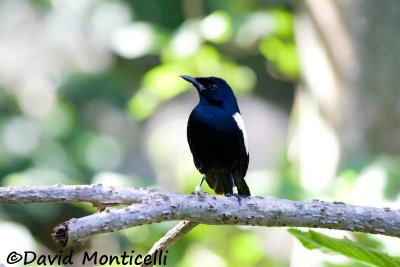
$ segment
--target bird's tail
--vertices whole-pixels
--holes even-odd
[[[248,186],[244,179],[245,178],[241,178],[238,185],[237,184],[238,190],[239,195],[248,196],[252,195],[251,194]]]
[[[218,194],[225,194],[223,195],[229,194],[227,193],[233,194],[231,181],[230,180],[230,174],[218,173],[207,173],[206,178],[206,180],[209,186]],[[240,195],[247,196],[251,196],[250,191],[243,177],[234,177],[235,183],[238,189],[238,194]]]

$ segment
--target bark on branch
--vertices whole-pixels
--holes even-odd
[[[193,227],[197,224],[226,225],[231,224],[276,227],[282,226],[337,229],[400,237],[400,211],[387,208],[366,207],[347,204],[340,202],[328,202],[316,200],[308,201],[294,201],[279,199],[266,199],[262,197],[252,197],[243,199],[240,206],[235,197],[211,196],[207,194],[193,194],[187,195],[153,189],[133,188],[109,187],[99,185],[85,186],[67,186],[58,185],[54,186],[22,187],[6,187],[0,188],[0,204],[44,203],[88,202],[102,206],[121,204],[130,205],[122,208],[112,208],[102,212],[76,219],[72,219],[56,227],[54,233],[54,238],[65,246],[81,244],[89,237],[98,234],[146,224],[177,220],[185,220],[193,222]]]
[[[146,196],[153,192],[157,191],[156,189],[140,188],[130,188],[107,186],[103,186],[102,184],[86,185],[62,185],[58,184],[51,186],[20,186],[0,187],[0,204],[21,204],[44,203],[61,203],[84,202],[91,203],[96,206],[100,206],[129,205],[135,203],[141,203]]]

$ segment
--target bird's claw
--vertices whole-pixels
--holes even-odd
[[[198,185],[194,188],[196,189],[191,193],[194,195],[201,195],[202,191],[201,193],[201,189],[200,185]]]
[[[224,196],[229,197],[235,196],[237,198],[239,205],[240,207],[241,205],[242,198],[248,198],[249,196],[240,195],[236,193],[232,194],[233,193],[228,193]]]
[[[193,195],[200,196],[204,196],[208,194],[206,191],[198,191],[196,190],[191,193]]]

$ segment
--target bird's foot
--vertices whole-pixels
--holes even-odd
[[[193,192],[197,193],[201,193],[201,189],[199,185],[195,187],[195,191]]]
[[[226,196],[229,197],[234,196],[238,199],[239,205],[240,207],[242,199],[242,198],[247,197],[249,196],[239,195],[238,190],[236,186],[233,186],[232,189],[233,194],[231,193],[227,193]]]
[[[248,198],[248,196],[240,195],[237,193],[231,194],[233,193],[228,193],[224,196],[229,197],[235,196],[237,198],[239,205],[240,207],[241,205],[242,198]]]
[[[203,201],[205,200],[208,194],[205,190],[204,192],[199,191],[195,191],[191,193],[194,197],[195,196],[198,200]]]
[[[198,184],[195,188],[195,192],[194,190],[193,194],[201,195],[201,188],[203,181],[204,183],[205,177],[203,176],[199,184],[199,186]]]
[[[196,186],[195,190],[191,193],[194,195],[201,195],[202,193],[200,189],[200,186]]]

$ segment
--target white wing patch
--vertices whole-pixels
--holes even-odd
[[[240,113],[236,112],[233,116],[233,117],[236,122],[238,126],[242,132],[244,140],[244,143],[247,154],[249,154],[248,145],[247,135],[245,127],[244,122]]]

